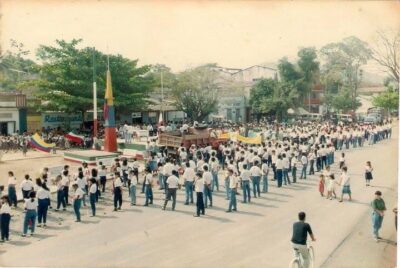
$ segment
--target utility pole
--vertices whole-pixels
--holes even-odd
[[[97,87],[96,80],[95,53],[95,48],[93,48],[93,135],[96,139],[98,135],[98,127],[97,108]]]

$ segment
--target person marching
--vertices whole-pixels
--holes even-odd
[[[345,165],[342,169],[341,179],[340,180],[339,184],[342,188],[342,192],[341,197],[339,201],[339,202],[343,202],[343,196],[344,194],[348,194],[349,196],[349,201],[351,201],[352,200],[351,195],[350,183],[350,179],[347,173],[347,168]]]
[[[263,163],[261,168],[262,172],[263,189],[262,190],[263,193],[267,193],[268,191],[268,180],[269,170],[268,163],[267,159],[263,159],[262,161]]]
[[[8,200],[10,208],[13,204],[16,209],[17,205],[17,201],[16,188],[17,181],[12,171],[9,171],[8,174],[9,177],[8,182]]]
[[[92,212],[91,218],[92,216],[93,218],[96,214],[96,200],[98,188],[96,179],[95,178],[91,178],[89,182],[89,200]]]
[[[209,198],[210,202],[210,207],[212,207],[212,189],[213,179],[212,174],[209,170],[209,166],[208,165],[204,165],[203,168],[203,176],[202,176],[204,180],[204,192],[205,208],[207,208],[208,200]]]
[[[31,177],[27,174],[26,174],[23,181],[21,183],[20,187],[22,191],[23,199],[28,199],[29,197],[29,193],[34,190],[34,185],[30,178]]]
[[[345,152],[344,154],[342,151],[341,156],[339,160],[339,168],[342,169],[345,165]]]
[[[325,180],[324,176],[325,175],[321,174],[319,176],[319,191],[322,198],[324,196]]]
[[[36,226],[40,227],[42,226],[42,222],[43,220],[43,225],[45,228],[47,219],[47,214],[50,203],[50,191],[47,187],[47,185],[38,178],[37,180],[36,178],[36,183],[39,188],[37,192],[38,206],[38,225]]]
[[[1,198],[0,218],[0,224],[1,238],[0,242],[9,241],[9,227],[11,216],[11,209],[9,205],[9,203],[8,196],[4,196],[2,197]]]
[[[136,204],[136,188],[138,180],[135,174],[134,170],[130,170],[129,172],[129,176],[130,184],[129,193],[131,201],[131,206],[135,206]]]
[[[219,185],[218,174],[220,167],[220,166],[217,159],[214,157],[212,157],[211,160],[211,170],[213,178],[212,189],[210,190],[214,191],[215,186],[218,192],[219,190]]]
[[[372,173],[373,169],[370,161],[367,161],[366,164],[365,170],[365,174],[366,186],[370,186],[370,182],[373,178]]]
[[[55,210],[55,211],[59,211],[59,210],[62,204],[63,208],[63,211],[67,210],[66,209],[66,204],[64,196],[64,187],[62,181],[62,176],[60,175],[58,175],[55,180],[57,187],[57,206]]]
[[[256,161],[254,161],[254,165],[250,168],[251,177],[253,185],[253,192],[254,198],[260,197],[260,182],[262,174],[262,172],[258,165],[259,165],[260,162]],[[290,180],[289,183],[290,185]]]
[[[251,200],[251,196],[250,183],[251,174],[250,170],[247,169],[247,165],[245,164],[242,165],[243,168],[241,172],[240,177],[242,183],[243,197],[243,203],[247,203],[247,200],[250,204]]]
[[[74,183],[72,186],[74,192],[73,199],[73,205],[74,211],[76,218],[75,222],[81,222],[81,217],[80,210],[82,203],[82,198],[85,193],[84,192],[82,189],[80,189],[77,183]]]
[[[175,209],[176,203],[176,194],[179,183],[179,174],[177,171],[173,170],[172,173],[172,175],[168,177],[166,181],[167,189],[167,193],[162,210],[165,210],[168,202],[171,198],[172,196],[172,211],[176,210]]]
[[[184,185],[185,187],[186,200],[184,204],[187,205],[189,205],[189,199],[191,204],[192,202],[193,204],[193,186],[195,178],[195,173],[194,169],[190,167],[190,163],[188,162],[186,162],[186,168],[183,174]]]
[[[31,236],[33,236],[35,229],[35,223],[37,215],[37,201],[35,192],[30,192],[29,197],[29,199],[25,199],[25,204],[24,208],[26,212],[25,215],[23,226],[23,232],[22,236],[25,237],[27,234],[29,224],[31,224]]]
[[[236,196],[238,184],[238,180],[236,176],[234,175],[232,170],[230,170],[228,171],[229,181],[229,188],[230,196],[229,207],[227,211],[228,213],[233,211],[237,211],[237,205]]]
[[[114,211],[121,210],[122,202],[122,190],[123,182],[120,176],[120,172],[116,172],[114,178],[115,176],[113,183],[114,202]]]
[[[196,176],[195,182],[196,202],[196,214],[192,216],[196,217],[200,217],[200,213],[203,215],[205,215],[205,211],[203,195],[204,189],[204,180],[201,173],[197,173]]]
[[[150,169],[146,167],[145,172],[145,176],[144,180],[145,188],[145,202],[144,206],[148,206],[149,204],[153,204],[153,197],[152,186],[153,176]]]

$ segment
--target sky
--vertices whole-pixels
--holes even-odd
[[[175,71],[179,71],[205,63],[217,63],[221,66],[235,68],[245,68],[253,65],[276,61],[285,56],[294,59],[299,48],[310,46],[319,48],[328,43],[340,41],[344,37],[354,35],[367,42],[373,43],[378,29],[392,29],[396,30],[400,28],[400,1],[371,2],[335,2],[309,1],[305,2],[243,1],[126,1],[98,1],[86,0],[82,1],[0,0],[1,21],[0,28],[0,43],[3,51],[9,49],[9,40],[14,39],[24,44],[26,48],[34,52],[40,44],[53,45],[56,39],[70,40],[74,38],[83,38],[83,46],[93,46],[104,52],[117,53],[132,59],[139,59],[139,64],[165,64]],[[369,67],[375,69],[373,64]]]

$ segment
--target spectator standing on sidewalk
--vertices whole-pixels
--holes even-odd
[[[382,194],[380,191],[376,191],[375,194],[375,198],[371,203],[373,210],[372,216],[373,232],[374,239],[378,242],[378,239],[382,239],[379,235],[379,231],[382,225],[383,220],[384,216],[384,212],[386,211],[386,208],[384,200],[382,198]]]

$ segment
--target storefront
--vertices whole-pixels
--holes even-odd
[[[15,133],[24,133],[27,129],[27,119],[26,100],[25,95],[17,93],[2,93],[0,96],[0,135],[11,135]]]

